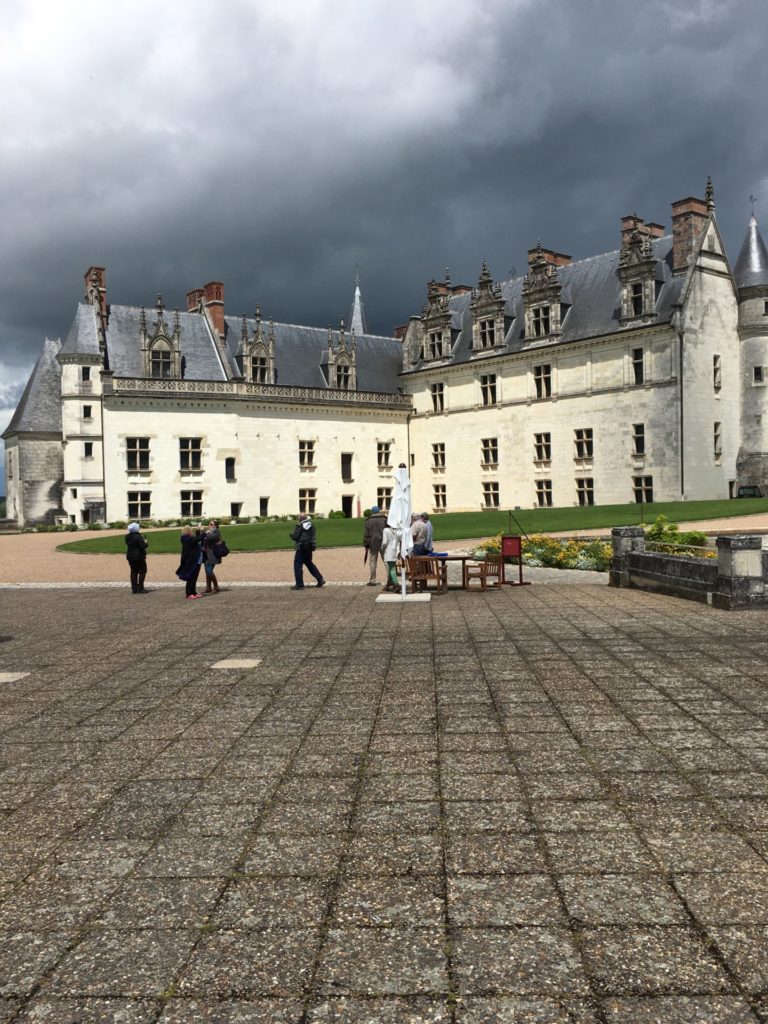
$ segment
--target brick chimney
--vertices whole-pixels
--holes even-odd
[[[187,312],[198,312],[199,305],[204,296],[204,291],[201,287],[197,289],[194,289],[188,292],[186,296],[187,302]]]
[[[202,290],[205,310],[212,328],[221,337],[225,335],[224,307],[224,286],[222,282],[214,281],[205,285]]]
[[[84,287],[85,301],[90,304],[99,306],[100,310],[102,316],[106,316],[106,273],[104,267],[96,267],[92,266],[86,272],[84,276]]]
[[[621,249],[623,250],[627,248],[630,237],[635,230],[643,237],[649,237],[653,239],[663,237],[664,233],[664,226],[655,222],[646,222],[635,214],[626,216],[621,219]]]
[[[687,270],[690,258],[704,230],[708,216],[707,202],[692,196],[672,203],[673,257],[673,272],[682,272]]]
[[[665,226],[654,222],[649,222],[646,226],[652,238],[660,238],[664,236]]]
[[[572,257],[568,255],[564,254],[538,246],[528,250],[528,262],[529,266],[537,259],[543,257],[548,264],[556,266],[566,266],[572,262]]]

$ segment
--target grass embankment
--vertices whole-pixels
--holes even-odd
[[[631,504],[522,510],[514,512],[511,532],[544,533],[586,530],[653,522],[660,513],[673,522],[704,520],[763,513],[768,512],[768,498],[662,503],[642,506]],[[450,513],[433,517],[436,550],[440,549],[440,541],[487,537],[510,530],[509,513],[501,511]],[[259,524],[222,526],[222,532],[231,551],[262,551],[288,549],[292,547],[289,535],[294,525],[290,522],[268,522]],[[364,521],[360,519],[316,520],[318,544],[324,548],[361,545]],[[58,549],[72,552],[125,554],[125,542],[121,536],[99,537],[62,544]],[[150,549],[153,554],[179,552],[179,528],[172,528],[151,533]]]

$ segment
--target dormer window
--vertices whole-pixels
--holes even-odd
[[[262,384],[276,384],[277,377],[275,366],[275,329],[271,318],[266,340],[263,333],[260,308],[257,306],[255,314],[255,326],[253,336],[249,335],[247,320],[243,316],[241,331],[241,340],[237,358],[245,379],[253,383]]]
[[[269,361],[267,355],[257,355],[251,357],[251,380],[256,383],[268,383],[269,371]]]
[[[428,344],[427,358],[432,359],[442,358],[443,352],[443,331],[435,331],[429,333]]]
[[[489,319],[479,321],[478,328],[479,328],[480,348],[492,348],[496,344],[495,337],[495,322]]]
[[[147,329],[146,314],[142,307],[140,314],[140,336],[145,368],[145,375],[155,379],[178,379],[183,376],[184,361],[180,351],[181,333],[179,314],[176,310],[174,314],[173,330],[169,331],[165,319],[163,301],[159,295],[156,305],[157,319],[151,331]]]
[[[505,335],[504,302],[499,284],[495,284],[484,260],[477,288],[473,290],[470,308],[472,316],[472,348],[476,351],[492,349],[503,343]]]
[[[328,333],[328,347],[322,365],[329,387],[341,390],[357,390],[356,363],[356,340],[354,331],[347,337],[343,321],[341,321],[338,336],[338,344],[334,344],[334,337],[330,327]]]
[[[351,369],[348,363],[346,362],[338,362],[336,366],[336,387],[340,389],[348,389],[350,385]]]
[[[632,283],[631,288],[631,302],[633,315],[638,316],[642,315],[644,311],[643,304],[643,287],[642,282],[637,281]]]
[[[630,326],[641,317],[644,323],[648,321],[655,315],[656,291],[655,271],[656,263],[653,248],[653,241],[659,226],[645,223],[641,218],[633,215],[622,219],[622,238],[618,264],[618,274],[620,286],[621,322]]]
[[[160,343],[153,347],[150,357],[151,377],[155,378],[168,379],[172,377],[172,353],[169,347],[164,344]]]
[[[531,319],[534,338],[548,336],[550,332],[550,305],[538,306],[531,311]]]

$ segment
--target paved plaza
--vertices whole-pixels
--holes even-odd
[[[45,1024],[243,1024],[247,1022],[377,1024],[671,1024],[768,1022],[768,612],[728,613],[673,599],[599,586],[553,584],[485,593],[448,592],[423,605],[379,605],[366,587],[237,589],[187,604],[177,589],[159,589],[144,598],[110,588],[0,590],[0,1020]]]

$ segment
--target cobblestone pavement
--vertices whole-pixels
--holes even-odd
[[[739,1024],[768,1020],[768,622],[765,612],[729,613],[640,592],[557,585],[482,593],[447,593],[428,604],[376,605],[368,588],[233,591],[192,603],[165,589],[144,597],[98,588],[4,592],[0,610],[0,1020],[41,1024],[230,1024],[250,1022],[366,1024]],[[230,670],[211,667],[224,658],[258,662]]]

